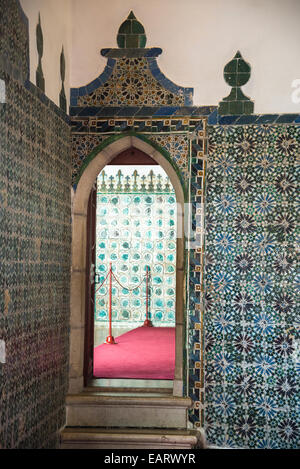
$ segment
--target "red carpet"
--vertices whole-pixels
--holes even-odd
[[[140,327],[114,338],[117,343],[114,345],[102,344],[94,348],[94,377],[101,378],[122,378],[145,379],[160,379],[171,380],[174,378],[175,360],[175,328],[169,327]]]

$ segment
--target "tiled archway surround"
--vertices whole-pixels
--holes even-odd
[[[79,180],[74,198],[73,213],[73,238],[72,261],[71,306],[71,345],[70,368],[70,392],[80,392],[83,388],[83,354],[84,340],[85,258],[86,214],[88,197],[93,184],[99,172],[122,151],[132,147],[137,148],[152,157],[167,173],[174,188],[177,202],[177,232],[184,233],[185,197],[183,187],[175,170],[169,161],[157,150],[153,146],[136,136],[128,135],[110,143],[105,148],[95,150],[96,154],[87,166]],[[184,237],[178,237],[176,244],[176,355],[175,360],[174,395],[181,396],[185,393],[184,387],[185,381],[185,371],[186,365],[183,360],[186,347],[185,341],[186,327],[185,307],[186,301],[186,292],[190,290],[184,286],[189,280],[185,274],[186,264],[185,241]]]

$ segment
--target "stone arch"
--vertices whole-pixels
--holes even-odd
[[[176,339],[175,372],[173,390],[173,395],[182,396],[183,392],[183,374],[184,370],[183,363],[185,323],[184,316],[184,294],[185,290],[184,257],[184,191],[177,172],[174,167],[166,157],[149,143],[136,136],[125,136],[115,141],[111,142],[96,153],[85,168],[78,182],[77,188],[73,198],[72,211],[72,258],[71,281],[71,297],[70,306],[71,310],[70,327],[70,358],[69,381],[69,393],[77,393],[83,391],[83,371],[85,324],[85,284],[87,217],[87,209],[89,196],[95,180],[100,171],[116,157],[121,152],[131,147],[135,147],[147,154],[159,164],[167,173],[174,188],[177,202],[177,231],[181,235],[177,235],[176,254]]]

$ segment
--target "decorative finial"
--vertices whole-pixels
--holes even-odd
[[[132,10],[127,18],[121,25],[119,29],[117,37],[117,41],[119,48],[126,48],[124,49],[133,48],[144,48],[146,44],[146,38],[145,31],[143,26],[136,18]]]
[[[251,66],[242,57],[240,51],[237,51],[234,57],[224,68],[224,78],[227,84],[232,87],[230,94],[219,103],[218,111],[220,115],[229,115],[252,114],[254,110],[254,104],[248,97],[244,95],[240,87],[247,83],[251,74]]]
[[[60,93],[59,97],[60,107],[65,113],[66,111],[67,106],[66,103],[66,98],[64,86],[65,74],[65,62],[64,49],[62,45],[62,49],[60,57],[60,73],[62,84]]]
[[[102,176],[101,191],[105,192],[107,188],[106,187],[106,181],[105,183],[106,174],[104,170],[102,170],[101,175]]]
[[[144,175],[142,175],[141,178],[142,181],[141,188],[140,187],[141,191],[145,191],[146,190],[145,179],[146,181],[146,176]]]
[[[162,186],[161,181],[162,177],[159,173],[157,177],[158,178],[157,187],[156,185],[156,190],[160,192],[161,190],[162,192]]]
[[[36,39],[38,55],[38,66],[36,72],[36,83],[37,87],[41,89],[44,93],[45,91],[45,82],[43,74],[42,66],[43,46],[43,33],[42,31],[40,14],[39,12],[38,23],[36,27]]]
[[[168,191],[166,192],[170,191],[170,183],[169,185],[170,180],[168,176],[167,175],[165,187],[165,191]]]
[[[110,191],[113,191],[114,189],[114,178],[112,175],[108,178],[110,179],[110,183],[109,187]]]
[[[154,192],[154,186],[153,182],[154,174],[153,170],[150,170],[149,174],[150,182],[149,180],[148,191],[150,192]]]
[[[131,179],[129,175],[128,175],[125,177],[126,181],[124,188],[125,191],[128,192],[130,191],[130,185]]]
[[[134,170],[133,174],[134,180],[133,187],[133,191],[137,191],[138,187],[137,186],[137,180],[138,174],[137,170]]]
[[[117,186],[117,190],[120,191],[122,187],[121,183],[121,179],[123,175],[122,174],[121,170],[119,169],[117,173],[118,181]]]

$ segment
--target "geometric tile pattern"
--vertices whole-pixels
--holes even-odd
[[[70,132],[69,125],[21,84],[8,75],[2,74],[6,84],[6,104],[0,110],[0,256],[1,260],[0,279],[0,337],[6,342],[6,363],[0,366],[0,398],[1,406],[0,419],[0,448],[44,448],[57,446],[57,431],[65,422],[65,398],[68,380],[70,253],[71,240],[70,223],[70,155],[69,144]]]
[[[158,105],[184,105],[184,95],[175,94],[163,87],[153,76],[149,68],[147,57],[140,58],[123,58],[117,59],[112,73],[109,79],[101,86],[89,94],[78,97],[77,106],[135,106],[141,104],[151,106]]]
[[[173,160],[180,169],[183,176],[184,180],[188,180],[189,164],[190,142],[189,137],[185,134],[170,133],[166,135],[152,135],[150,140],[157,143],[162,147],[166,149],[170,155],[172,155]]]
[[[219,446],[258,448],[299,448],[300,434],[299,351],[300,341],[299,318],[299,230],[299,193],[296,188],[299,176],[300,125],[270,125],[220,126],[209,126],[209,151],[206,183],[205,310],[205,413],[204,426],[209,442]]]

